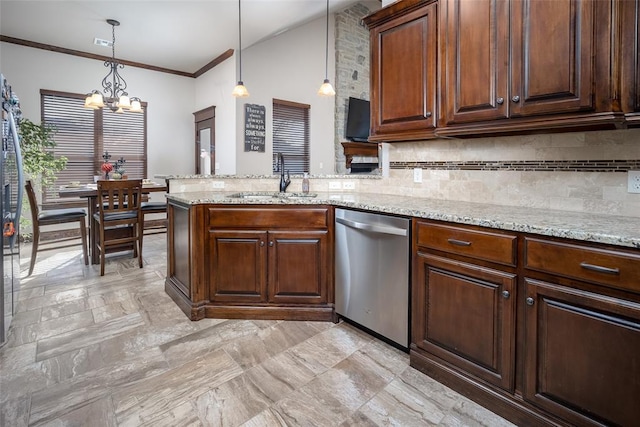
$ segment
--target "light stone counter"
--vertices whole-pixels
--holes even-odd
[[[631,247],[640,249],[640,219],[632,217],[602,215],[552,210],[515,207],[380,194],[362,193],[318,193],[316,198],[285,198],[253,199],[231,198],[231,192],[198,192],[172,193],[167,195],[167,199],[192,205],[199,204],[218,204],[277,205],[289,204],[296,205],[323,204],[412,217],[416,217],[514,231]]]

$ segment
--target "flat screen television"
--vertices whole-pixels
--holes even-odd
[[[349,140],[356,142],[368,142],[370,126],[370,103],[369,101],[352,97],[349,97],[348,103],[347,118],[345,137]]]

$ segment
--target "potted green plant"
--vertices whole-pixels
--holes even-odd
[[[57,177],[57,173],[66,168],[67,162],[67,158],[63,156],[55,156],[53,151],[56,144],[53,137],[55,130],[53,126],[45,124],[36,124],[27,119],[21,119],[18,129],[23,160],[23,167],[26,174],[32,181],[36,189],[47,189],[52,187]],[[25,226],[31,228],[31,222],[30,215],[23,215],[20,219],[21,229],[26,230]],[[29,209],[28,199],[25,197],[23,201],[23,212],[27,212]],[[29,234],[23,234],[23,238]]]

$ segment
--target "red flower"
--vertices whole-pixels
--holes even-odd
[[[104,162],[101,167],[102,171],[107,173],[112,171],[113,170],[113,166],[109,163],[108,162]]]

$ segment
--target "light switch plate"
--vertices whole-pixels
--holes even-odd
[[[342,188],[347,190],[351,190],[355,189],[355,183],[353,182],[343,182],[343,184]]]
[[[640,193],[640,171],[628,171],[628,193]]]

